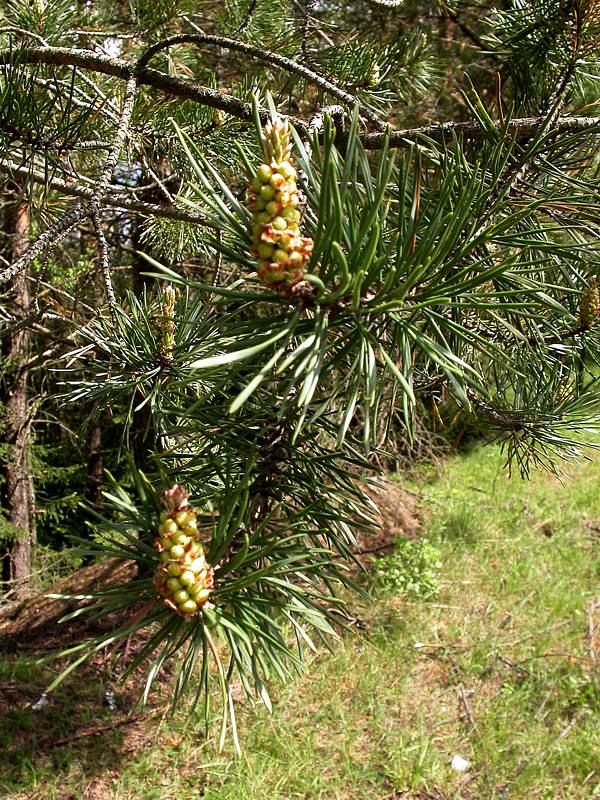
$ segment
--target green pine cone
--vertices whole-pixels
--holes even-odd
[[[251,178],[248,193],[248,200],[252,215],[253,246],[252,253],[259,263],[257,273],[262,283],[287,296],[301,287],[305,290],[310,286],[305,281],[305,268],[310,258],[313,246],[312,239],[301,236],[300,227],[302,218],[300,196],[297,184],[297,172],[292,162],[289,128],[287,121],[276,120],[265,127],[263,142],[266,161],[258,167],[255,174]]]
[[[600,293],[598,289],[596,278],[591,278],[587,286],[581,294],[579,310],[579,319],[581,327],[585,329],[591,328],[600,314]]]
[[[204,549],[200,540],[196,517],[196,510],[188,504],[188,496],[182,486],[174,486],[164,494],[164,500],[167,510],[161,514],[161,521],[158,527],[158,536],[155,545],[160,554],[155,577],[155,584],[166,605],[181,616],[188,618],[199,612],[207,603],[214,585],[213,578],[213,569],[206,562]]]

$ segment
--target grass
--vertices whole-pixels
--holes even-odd
[[[0,791],[9,800],[106,800],[167,800],[184,797],[190,800],[350,800],[358,795],[369,800],[446,800],[451,797],[472,800],[587,800],[600,797],[600,746],[598,664],[591,656],[589,612],[600,597],[597,550],[600,543],[600,461],[590,462],[572,470],[572,479],[564,484],[540,474],[527,484],[502,472],[500,455],[492,447],[448,460],[441,476],[424,469],[408,485],[422,495],[425,533],[441,554],[438,594],[428,600],[382,594],[359,610],[365,630],[313,658],[308,671],[293,684],[278,691],[273,715],[260,708],[241,710],[237,716],[245,755],[236,760],[229,751],[220,754],[186,718],[138,723],[37,752],[38,727],[72,730],[74,702],[80,716],[77,726],[110,724],[110,711],[100,709],[101,681],[66,688],[47,712],[13,709],[0,727],[0,750],[24,727],[30,731],[29,744],[0,758]],[[43,677],[7,660],[0,668],[0,684],[26,682],[34,688]],[[471,763],[462,773],[450,766],[455,754]],[[595,628],[600,631],[600,606],[595,612]]]

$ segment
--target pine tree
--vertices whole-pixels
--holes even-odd
[[[521,475],[582,457],[598,410],[597,249],[599,214],[595,104],[600,18],[595,2],[554,0],[510,5],[479,4],[471,17],[440,3],[425,12],[419,3],[376,0],[339,4],[234,0],[227,2],[93,3],[84,14],[69,2],[10,3],[2,28],[2,173],[27,186],[38,233],[31,247],[0,272],[3,285],[25,274],[47,282],[47,256],[71,252],[79,240],[95,241],[106,303],[83,310],[72,297],[72,320],[53,319],[67,340],[61,390],[72,406],[119,414],[130,457],[129,482],[114,478],[102,509],[94,511],[100,535],[81,544],[89,556],[131,558],[139,565],[136,581],[105,588],[88,610],[100,616],[132,608],[129,624],[74,648],[73,669],[92,653],[143,629],[151,632],[132,666],[148,663],[148,688],[168,657],[179,665],[172,701],[176,706],[191,683],[209,721],[211,663],[223,691],[223,719],[233,718],[232,677],[268,704],[267,683],[300,668],[305,650],[333,637],[347,619],[340,593],[352,587],[354,531],[373,516],[364,485],[383,428],[410,441],[422,397],[448,398],[483,419]],[[390,408],[402,418],[395,431]],[[7,327],[19,323],[9,309]]]

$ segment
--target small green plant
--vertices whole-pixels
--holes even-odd
[[[424,599],[431,598],[438,590],[438,574],[441,567],[441,554],[439,550],[425,539],[413,540],[401,538],[396,542],[394,554],[387,556],[380,557],[374,560],[373,587],[377,594],[403,594]]]

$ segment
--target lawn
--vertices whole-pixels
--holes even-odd
[[[348,800],[358,797],[374,800],[424,800],[513,798],[520,800],[588,800],[600,796],[600,639],[600,566],[600,459],[572,468],[566,483],[537,473],[529,483],[506,476],[498,450],[489,448],[450,458],[438,472],[428,467],[403,482],[418,495],[424,536],[439,550],[438,591],[427,599],[379,590],[371,601],[354,604],[361,624],[328,652],[314,656],[305,674],[294,683],[276,691],[272,715],[260,707],[239,709],[238,722],[244,754],[236,760],[229,745],[222,754],[192,720],[154,717],[69,741],[69,731],[109,727],[114,716],[98,704],[99,684],[74,679],[47,709],[37,712],[15,705],[0,727],[0,789],[9,800],[176,800]],[[26,686],[33,700],[45,676],[22,663],[6,660],[0,669],[0,688]],[[10,746],[24,729],[28,733],[23,745]],[[49,747],[46,735],[50,725],[55,735]]]

